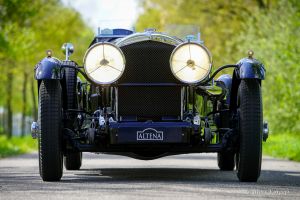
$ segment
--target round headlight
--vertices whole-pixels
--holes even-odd
[[[211,70],[212,64],[210,52],[203,46],[196,43],[188,43],[184,43],[180,45],[174,49],[170,58],[170,66],[173,74],[176,78],[185,83],[197,83],[202,81],[207,78]]]
[[[125,67],[125,59],[123,54],[121,50],[116,46],[110,43],[97,43],[89,48],[86,53],[84,57],[84,68],[86,73],[88,77],[96,83],[101,84],[108,84],[112,83],[116,81],[120,78],[124,71]]]

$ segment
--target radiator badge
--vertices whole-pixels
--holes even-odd
[[[158,131],[155,129],[151,128],[147,128],[142,131],[137,131],[137,140],[140,141],[163,141],[163,131]]]

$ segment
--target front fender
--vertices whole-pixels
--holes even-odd
[[[244,58],[238,62],[238,69],[237,67],[235,71],[237,79],[255,79],[264,80],[266,71],[264,65],[259,61],[255,59],[251,58]]]
[[[38,80],[52,79],[61,80],[63,77],[63,73],[61,65],[61,63],[58,59],[51,57],[46,57],[37,64],[35,68],[35,79]]]
[[[222,87],[225,88],[226,92],[226,103],[229,104],[230,102],[230,98],[232,83],[232,78],[231,76],[227,74],[224,74],[222,75],[216,80],[217,84],[217,86],[221,86],[221,84],[225,85]]]

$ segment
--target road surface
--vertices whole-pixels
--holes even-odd
[[[224,172],[218,170],[216,162],[216,154],[192,154],[176,156],[172,156],[150,161],[142,161],[120,156],[98,154],[84,154],[82,170],[78,171],[64,171],[64,175],[61,182],[42,182],[38,173],[38,164],[37,153],[14,157],[0,160],[0,200],[20,200],[35,199],[44,200],[48,199],[79,200],[90,199],[117,200],[128,199],[132,200],[137,199],[228,199],[300,199],[300,163],[293,162],[265,157],[263,160],[261,177],[257,183],[242,183],[238,182],[235,172]]]

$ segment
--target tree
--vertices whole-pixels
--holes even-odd
[[[300,1],[285,1],[281,0],[274,5],[269,5],[268,10],[263,12],[258,10],[255,15],[242,27],[247,30],[240,34],[236,39],[237,43],[241,44],[239,51],[236,52],[237,55],[243,55],[242,49],[251,48],[254,50],[256,58],[260,59],[266,66],[267,74],[266,81],[263,82],[264,113],[265,119],[269,121],[271,132],[280,134],[285,133],[300,134],[300,124],[298,123],[300,119],[300,85],[298,84],[300,79],[299,57],[300,49]]]
[[[141,5],[144,10],[144,14],[140,15],[137,21],[137,29],[141,32],[144,28],[151,27],[158,27],[159,31],[164,31],[167,26],[171,24],[196,25],[200,28],[202,38],[207,46],[213,54],[215,67],[225,63],[235,63],[237,58],[233,56],[239,45],[239,44],[232,45],[232,40],[240,34],[242,29],[242,26],[248,19],[254,15],[254,11],[259,8],[261,3],[267,4],[263,1],[250,1],[238,0],[234,1],[224,0],[211,1],[203,0],[166,0],[162,1],[158,0],[144,0]]]
[[[6,128],[5,132],[9,138],[12,133],[12,117],[14,112],[22,112],[22,121],[21,126],[22,134],[24,134],[25,120],[25,116],[31,114],[36,121],[37,105],[36,97],[37,89],[36,84],[33,78],[33,68],[45,55],[45,50],[49,49],[53,49],[57,57],[56,53],[60,51],[61,44],[68,41],[75,41],[76,52],[74,57],[81,58],[92,37],[92,31],[85,24],[78,13],[72,9],[64,7],[58,0],[38,0],[34,1],[28,0],[0,0],[0,65],[2,73],[0,79],[5,85],[5,89],[0,88],[0,107],[5,106],[6,115],[5,116]],[[31,99],[26,98],[30,93]],[[29,82],[31,90],[28,91]]]

